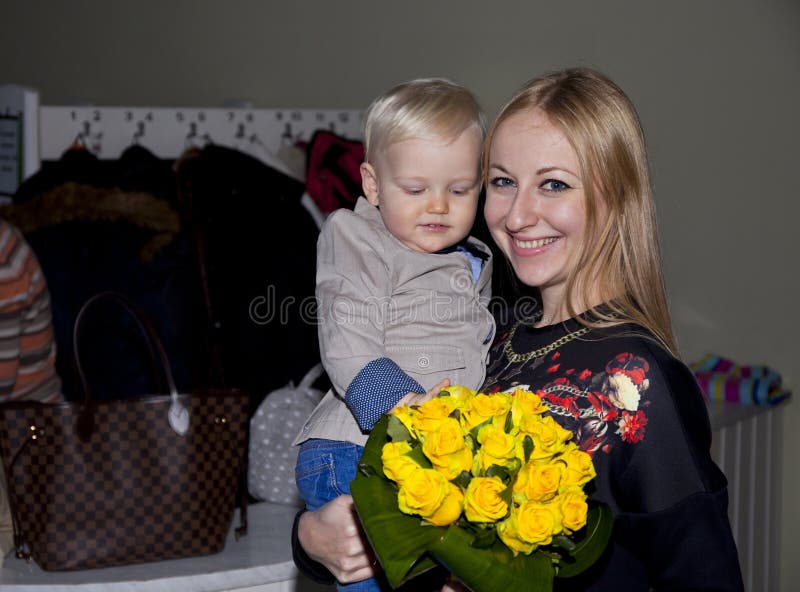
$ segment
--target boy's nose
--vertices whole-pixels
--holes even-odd
[[[428,211],[431,213],[442,214],[446,214],[449,210],[447,197],[438,192],[434,192],[431,196],[428,202]]]

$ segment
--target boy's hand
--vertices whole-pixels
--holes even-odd
[[[405,405],[419,405],[433,398],[441,390],[447,388],[451,384],[449,379],[444,379],[427,392],[423,394],[417,393],[409,393],[400,400],[394,407],[395,408],[401,407]]]

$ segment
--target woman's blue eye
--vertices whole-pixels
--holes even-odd
[[[490,179],[489,183],[493,186],[499,188],[503,188],[513,186],[514,182],[510,179],[505,177],[495,177]]]
[[[553,192],[560,192],[569,189],[570,187],[569,185],[561,181],[553,179],[549,179],[543,183],[542,182],[541,188]]]

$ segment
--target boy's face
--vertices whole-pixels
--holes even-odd
[[[481,146],[481,133],[471,126],[452,142],[435,139],[410,139],[392,144],[376,158],[374,164],[366,163],[361,165],[362,184],[366,198],[371,204],[379,206],[382,218],[387,228],[402,244],[415,251],[433,253],[454,245],[467,236],[474,222],[480,188],[479,165]]]

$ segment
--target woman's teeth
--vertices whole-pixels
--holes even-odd
[[[556,241],[559,238],[555,237],[551,237],[549,238],[540,239],[529,241],[525,241],[514,239],[515,245],[519,248],[526,249],[530,249],[539,248]]]

